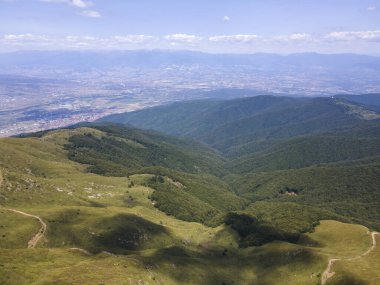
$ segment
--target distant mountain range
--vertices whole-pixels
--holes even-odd
[[[371,56],[352,54],[328,54],[306,53],[283,55],[265,53],[249,54],[212,54],[190,51],[143,50],[135,51],[27,51],[23,51],[8,53],[0,53],[0,67],[4,68],[13,66],[32,67],[73,68],[80,70],[92,68],[127,67],[154,68],[173,65],[184,66],[198,65],[203,66],[234,67],[233,66],[245,67],[276,73],[282,71],[313,71],[317,72],[326,69],[333,71],[350,72],[354,69],[379,70],[380,66],[380,58]]]

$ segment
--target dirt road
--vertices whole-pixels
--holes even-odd
[[[1,188],[3,181],[2,173],[0,169],[0,188]]]
[[[370,233],[372,240],[372,245],[367,251],[360,255],[354,257],[348,258],[335,258],[329,259],[327,268],[326,269],[323,273],[321,277],[321,285],[325,285],[327,281],[335,275],[335,272],[332,271],[332,268],[335,262],[340,261],[354,261],[362,258],[369,254],[375,249],[377,244],[376,237],[379,233],[377,232],[373,232],[371,233]]]
[[[25,216],[34,218],[38,220],[41,225],[41,227],[39,231],[32,239],[28,241],[28,248],[34,248],[43,237],[46,232],[47,226],[45,222],[38,216],[37,216],[23,212],[18,210],[12,209],[6,209],[6,210],[20,214]]]

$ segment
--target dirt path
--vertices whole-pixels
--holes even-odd
[[[46,231],[47,227],[46,223],[38,216],[37,216],[23,212],[18,210],[12,209],[4,209],[6,210],[23,215],[25,216],[34,218],[38,220],[41,225],[41,227],[39,231],[32,239],[28,241],[28,248],[34,248],[42,238],[44,235]],[[2,173],[0,169],[0,188],[1,188],[3,181]]]
[[[18,210],[10,209],[6,209],[6,210],[20,214],[25,216],[34,218],[38,220],[41,225],[41,227],[39,231],[32,239],[28,241],[28,248],[34,248],[43,237],[46,231],[47,227],[46,223],[38,216],[37,216],[23,212]]]
[[[3,182],[3,178],[2,173],[0,168],[0,189],[1,187]]]
[[[362,258],[366,256],[372,252],[376,247],[377,244],[376,237],[379,233],[377,232],[373,232],[371,233],[370,233],[372,240],[372,245],[367,251],[360,255],[354,257],[348,258],[335,258],[329,259],[327,268],[326,269],[323,273],[321,277],[321,285],[325,285],[327,281],[335,275],[336,274],[332,270],[333,265],[338,261],[354,261]]]
[[[92,256],[93,254],[88,251],[84,249],[78,248],[74,247],[76,248],[70,248],[71,251],[78,251],[88,256]]]

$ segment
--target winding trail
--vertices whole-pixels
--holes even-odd
[[[0,189],[2,187],[3,179],[2,173],[0,168]]]
[[[28,248],[35,248],[35,247],[38,243],[44,236],[46,232],[47,228],[47,226],[45,222],[38,216],[37,216],[23,212],[18,210],[12,209],[4,209],[6,210],[20,214],[25,216],[34,218],[38,220],[41,225],[41,227],[39,231],[32,239],[28,241]]]
[[[376,235],[380,235],[379,234],[378,232],[372,232],[370,233],[372,240],[372,245],[367,251],[360,255],[354,257],[348,258],[335,258],[329,259],[327,268],[326,269],[322,274],[321,279],[321,285],[325,285],[327,281],[335,275],[335,272],[332,271],[333,265],[338,261],[354,261],[362,258],[366,256],[372,252],[376,247],[377,243],[376,239]]]
[[[47,226],[45,222],[38,216],[30,214],[17,210],[4,208],[4,210],[5,210],[20,214],[25,216],[34,218],[38,220],[41,225],[41,227],[39,231],[32,239],[28,241],[28,248],[35,248],[35,247],[38,243],[44,236],[46,232],[47,228]],[[0,169],[0,188],[1,188],[3,181],[2,173]]]

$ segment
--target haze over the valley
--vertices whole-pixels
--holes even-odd
[[[380,93],[380,58],[350,54],[339,55],[297,54],[287,56],[270,54],[236,55],[219,55],[194,52],[166,51],[126,51],[88,52],[42,51],[40,52],[15,52],[0,55],[0,68],[7,72],[0,75],[0,136],[7,136],[20,133],[60,127],[84,121],[92,121],[109,114],[135,110],[181,100],[246,97],[256,95],[329,96],[340,94],[357,94]]]

